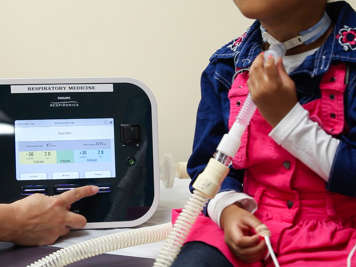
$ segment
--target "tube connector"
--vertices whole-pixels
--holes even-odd
[[[282,44],[273,44],[266,52],[265,50],[264,57],[265,62],[267,60],[269,56],[272,56],[276,62],[286,54],[286,49],[284,45]]]
[[[240,145],[240,141],[246,127],[246,126],[240,123],[238,122],[240,121],[235,121],[229,132],[230,133],[224,134],[224,135],[219,144],[216,150],[232,158],[234,157],[238,150]]]
[[[203,172],[199,175],[193,184],[193,187],[197,190],[198,190],[204,194],[209,198],[213,198],[218,191],[219,191],[221,183],[228,173],[229,172],[229,168],[215,159],[211,158]]]

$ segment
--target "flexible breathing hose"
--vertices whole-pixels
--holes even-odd
[[[79,243],[59,250],[27,266],[28,267],[62,267],[81,260],[103,254],[104,253],[117,250],[123,248],[150,243],[157,242],[166,239],[172,228],[171,223],[136,229],[130,231],[113,234],[97,238]]]
[[[193,224],[203,208],[204,205],[208,198],[203,195],[202,193],[195,189],[189,200],[178,217],[172,231],[170,232],[166,241],[154,263],[153,267],[160,267],[171,266],[174,260],[180,251],[180,249],[186,239],[192,225]]]
[[[238,123],[242,124],[246,128],[249,124],[252,117],[255,112],[256,108],[256,106],[252,100],[250,93],[249,93],[237,117],[237,119]]]

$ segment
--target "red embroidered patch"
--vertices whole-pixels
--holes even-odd
[[[336,37],[338,39],[339,43],[343,48],[346,51],[350,50],[348,49],[355,50],[356,50],[356,28],[352,28],[348,26],[344,26],[344,28],[340,29]]]
[[[233,41],[232,44],[231,44],[227,47],[229,48],[233,51],[236,51],[237,49],[240,45],[246,36],[246,31],[244,34]]]

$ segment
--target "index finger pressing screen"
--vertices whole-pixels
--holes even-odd
[[[98,192],[98,187],[94,186],[82,186],[84,187],[79,187],[65,192],[57,196],[59,198],[67,204],[65,205],[70,205],[75,202],[83,198],[88,197],[94,195]]]

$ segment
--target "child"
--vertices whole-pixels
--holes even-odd
[[[273,266],[271,258],[266,256],[266,244],[255,231],[260,224],[265,224],[271,232],[271,243],[281,266],[309,267],[328,266],[345,266],[348,255],[356,242],[356,149],[356,12],[345,2],[327,3],[323,0],[233,0],[244,16],[257,20],[244,35],[220,49],[210,58],[210,63],[202,75],[202,98],[198,109],[196,129],[193,151],[188,163],[188,170],[193,181],[205,167],[223,136],[232,125],[249,92],[258,108],[241,140],[241,144],[228,175],[222,185],[220,192],[209,202],[205,216],[199,216],[182,250],[172,266],[220,266]],[[276,61],[271,57],[264,59],[263,53],[270,45],[282,43],[287,51],[283,60]],[[353,260],[356,267],[356,255]]]

